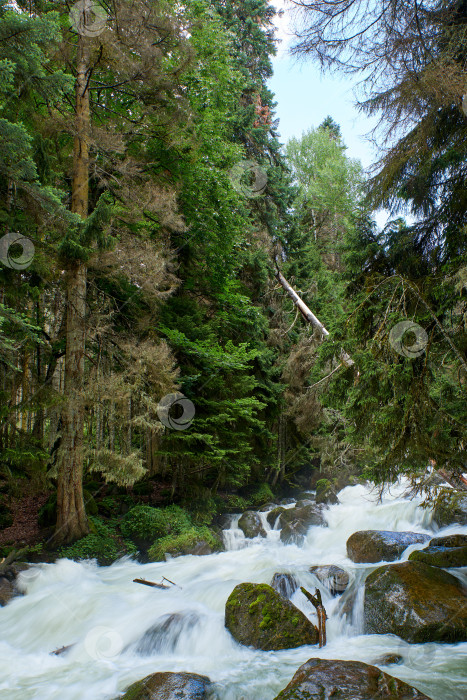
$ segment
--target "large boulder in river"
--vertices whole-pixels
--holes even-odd
[[[467,525],[467,493],[458,492],[452,489],[445,489],[439,495],[435,503],[432,515],[433,521],[440,527],[444,527],[453,524]]]
[[[315,526],[328,526],[323,514],[324,506],[313,504],[298,508],[286,509],[280,516],[281,531],[280,536],[281,541],[287,544],[302,544],[310,527]]]
[[[359,700],[425,700],[430,700],[427,696],[411,686],[371,665],[356,661],[331,660],[316,658],[312,658],[302,665],[297,671],[288,686],[278,694],[275,700],[321,700],[328,698]]]
[[[235,639],[242,644],[263,650],[277,650],[294,648],[308,644],[316,644],[318,640],[318,630],[299,609],[266,584],[243,583],[236,586],[227,600],[225,610],[225,625]]]
[[[462,567],[467,566],[467,546],[459,547],[453,547],[431,546],[430,542],[430,546],[422,550],[412,552],[409,556],[409,561],[418,561],[429,565],[443,568]]]
[[[368,530],[366,531],[358,531],[352,534],[347,541],[347,554],[350,559],[357,563],[373,563],[381,561],[394,561],[400,558],[405,549],[412,544],[426,542],[431,539],[428,535],[410,532],[396,532],[388,531]]]
[[[247,511],[243,513],[238,522],[238,526],[243,532],[246,538],[253,538],[259,536],[266,537],[266,533],[263,527],[261,518],[257,512],[251,511]]]
[[[455,534],[434,538],[430,540],[429,545],[431,547],[460,547],[467,546],[467,535],[458,533]]]
[[[124,694],[121,700],[207,700],[210,696],[210,690],[211,682],[208,677],[192,673],[178,672],[159,672],[150,675],[139,681],[131,685]]]
[[[347,588],[349,581],[349,574],[343,569],[335,565],[319,565],[310,567],[309,571],[316,576],[321,583],[327,588],[332,595],[337,595],[343,593]]]
[[[467,641],[467,597],[462,585],[458,579],[444,570],[419,562],[410,561],[379,567],[368,576],[365,583],[364,612],[364,633],[369,634],[395,634],[410,643]]]

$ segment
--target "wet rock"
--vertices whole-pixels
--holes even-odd
[[[430,700],[427,696],[400,680],[383,672],[377,667],[356,661],[329,660],[316,658],[312,658],[298,669],[288,686],[276,696],[275,700],[323,700],[327,698],[339,698],[351,700],[412,700]]]
[[[433,522],[440,527],[444,527],[453,524],[467,525],[467,493],[462,493],[449,489],[445,489],[438,497],[435,503],[432,516]]]
[[[174,652],[178,642],[182,636],[189,632],[199,623],[200,619],[197,613],[193,611],[168,614],[163,616],[151,627],[145,632],[143,636],[136,644],[134,648],[136,653],[142,656],[150,656],[156,653],[169,653]]]
[[[150,675],[130,686],[122,697],[122,700],[209,700],[211,682],[208,677],[196,674],[179,672],[175,673],[167,672],[158,672]]]
[[[467,641],[467,596],[459,580],[446,571],[420,562],[409,561],[380,567],[368,576],[365,583],[364,616],[364,630],[366,634],[395,634],[410,643]]]
[[[460,547],[467,546],[467,535],[463,534],[454,534],[446,536],[434,538],[430,540],[429,545],[431,547]]]
[[[318,640],[318,630],[300,610],[274,590],[271,586],[264,584],[243,583],[236,586],[230,595],[226,603],[225,614],[225,626],[239,643],[259,649],[266,650],[276,650],[294,648],[307,644],[316,644]]]
[[[238,527],[243,531],[246,538],[253,538],[259,536],[266,537],[266,533],[263,527],[261,519],[257,512],[251,511],[247,511],[239,518]]]
[[[310,527],[315,526],[328,526],[323,514],[323,506],[312,504],[301,508],[294,508],[285,510],[280,516],[281,533],[279,538],[286,544],[302,544]]]
[[[335,565],[321,565],[319,566],[314,566],[310,567],[309,571],[314,574],[323,585],[329,590],[332,595],[337,595],[343,593],[347,588],[349,581],[349,574],[343,569]]]
[[[321,503],[330,505],[333,504],[338,504],[339,500],[332,484],[329,480],[325,479],[319,479],[316,485],[316,503],[320,504]]]
[[[409,556],[409,561],[418,561],[429,565],[443,568],[462,567],[467,566],[467,546],[459,547],[453,547],[431,546],[421,550],[412,552]]]
[[[290,498],[284,498],[279,501],[280,505],[288,505],[292,504],[296,502],[294,498],[288,497]]]
[[[265,512],[275,507],[275,504],[273,503],[268,503],[258,508],[258,512]]]
[[[6,577],[2,576],[0,579],[0,606],[2,607],[6,605],[15,595],[15,586],[13,582],[9,581]]]
[[[232,522],[232,514],[222,514],[216,516],[213,521],[213,525],[221,530],[230,529]]]
[[[309,498],[304,498],[306,499],[301,499],[296,502],[296,508],[301,508],[308,505],[314,504],[315,502],[313,499]]]
[[[270,511],[267,515],[266,517],[267,521],[272,528],[274,528],[277,519],[285,509],[284,507],[280,506],[278,506]]]
[[[401,655],[394,653],[389,653],[381,656],[376,659],[371,663],[374,665],[393,665],[402,663],[404,659]]]
[[[398,532],[371,530],[365,531],[358,531],[352,534],[347,541],[347,554],[350,559],[357,563],[373,563],[381,561],[394,561],[400,558],[405,549],[412,544],[426,542],[431,538],[427,535],[410,532]]]
[[[293,575],[288,573],[275,573],[271,582],[271,585],[279,594],[288,599],[290,599],[295,592],[298,588],[299,584]]]

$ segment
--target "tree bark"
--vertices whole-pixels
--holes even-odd
[[[83,496],[83,441],[84,409],[82,391],[84,377],[86,290],[87,272],[85,262],[75,260],[70,263],[66,272],[66,343],[65,366],[65,402],[62,413],[62,438],[59,457],[57,501],[57,523],[54,538],[56,544],[69,543],[87,534],[88,528]],[[84,219],[88,216],[90,111],[87,78],[89,67],[89,51],[86,37],[80,34],[78,40],[77,62],[75,131],[73,163],[72,200],[71,209]]]

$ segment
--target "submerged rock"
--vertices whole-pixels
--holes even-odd
[[[430,700],[427,696],[411,686],[371,665],[356,661],[329,660],[316,658],[312,658],[298,669],[288,686],[278,694],[275,700],[321,700],[332,698],[347,700],[414,700]]]
[[[404,659],[402,655],[394,653],[389,653],[381,656],[376,659],[371,663],[374,665],[394,665],[402,663]]]
[[[347,541],[347,554],[350,559],[357,563],[373,563],[381,561],[394,561],[400,558],[405,549],[412,544],[426,542],[431,539],[428,535],[410,532],[396,532],[388,531],[368,530],[366,531],[358,531],[352,534]]]
[[[197,613],[193,611],[168,614],[163,616],[151,627],[146,631],[140,640],[136,643],[135,652],[142,656],[150,656],[156,653],[170,653],[174,651],[180,638],[188,633],[199,623],[200,619]]]
[[[451,489],[447,489],[438,496],[433,510],[432,519],[438,526],[443,527],[453,524],[467,525],[467,493],[461,493]]]
[[[430,546],[422,550],[412,552],[409,556],[409,561],[418,561],[429,565],[443,568],[462,567],[467,566],[467,546],[459,547],[453,547],[431,546],[430,542]]]
[[[319,566],[314,566],[310,567],[309,571],[316,576],[321,583],[329,590],[332,595],[337,595],[343,593],[347,588],[349,581],[349,574],[343,569],[335,565],[321,565]]]
[[[267,521],[272,528],[274,528],[276,522],[278,517],[286,510],[284,507],[280,506],[274,508],[268,513],[266,517]]]
[[[208,700],[211,682],[208,677],[192,673],[176,672],[160,672],[149,675],[143,679],[131,685],[126,691],[121,700]]]
[[[275,573],[272,580],[271,585],[279,594],[288,599],[292,597],[292,596],[299,587],[299,583],[293,575],[289,573]]]
[[[0,606],[2,607],[6,605],[14,597],[16,592],[14,584],[5,577],[3,575],[0,579]]]
[[[310,527],[315,526],[328,526],[323,514],[323,506],[312,504],[300,508],[294,508],[285,510],[280,516],[281,533],[279,538],[286,544],[302,544]]]
[[[265,584],[243,583],[236,586],[227,600],[225,610],[225,625],[235,639],[242,644],[264,650],[276,650],[294,648],[307,644],[316,644],[318,640],[318,630],[300,610],[274,590],[271,586]]]
[[[258,513],[253,511],[247,511],[239,518],[238,526],[243,532],[246,538],[253,538],[259,536],[266,537],[266,533],[263,527],[262,521]]]
[[[365,583],[364,616],[364,633],[369,634],[395,634],[410,643],[467,641],[467,596],[459,580],[446,571],[420,562],[409,561],[380,567],[368,576]]]

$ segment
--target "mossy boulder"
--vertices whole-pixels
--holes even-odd
[[[347,541],[347,554],[350,559],[357,563],[373,563],[381,561],[394,561],[400,558],[407,547],[413,544],[427,542],[430,538],[428,535],[410,532],[396,532],[388,531],[368,530],[366,531],[357,531],[350,536]]]
[[[467,641],[467,596],[459,580],[448,572],[421,562],[409,561],[380,567],[368,576],[365,583],[364,612],[364,630],[366,634],[395,634],[410,643]]]
[[[316,503],[320,504],[320,503],[329,505],[334,504],[340,503],[332,483],[327,479],[321,479],[317,481],[316,488],[316,495],[315,497]]]
[[[253,538],[259,536],[266,537],[266,533],[263,526],[261,518],[257,512],[253,511],[247,511],[239,518],[238,526],[243,532],[246,538]]]
[[[443,568],[462,567],[467,566],[467,546],[459,547],[454,547],[430,546],[424,549],[412,552],[409,556],[409,561],[419,561],[429,565]]]
[[[274,573],[271,583],[272,588],[285,598],[290,599],[295,592],[299,588],[299,584],[296,578],[292,574],[288,573]]]
[[[431,547],[460,547],[467,546],[467,535],[463,534],[454,534],[446,536],[434,538],[430,540],[429,545]]]
[[[434,523],[440,527],[444,527],[453,524],[467,525],[467,493],[458,492],[451,489],[445,489],[440,492],[437,498],[434,505],[432,517]]]
[[[298,669],[288,686],[280,693],[274,700],[323,700],[327,698],[359,700],[423,700],[430,700],[427,696],[411,686],[371,665],[356,661],[329,660],[316,658],[311,658]]]
[[[160,672],[149,675],[143,679],[135,683],[128,688],[121,700],[208,700],[211,682],[208,677],[192,673],[176,672]]]
[[[205,526],[198,527],[193,526],[177,535],[168,535],[157,540],[148,550],[148,557],[149,561],[163,561],[167,555],[174,557],[191,554],[194,555],[207,555],[223,549],[223,544],[219,537],[211,530]]]
[[[266,650],[277,650],[293,648],[308,644],[316,644],[318,640],[318,630],[299,609],[266,584],[243,583],[236,586],[227,600],[225,610],[225,626],[239,643],[259,649]]]
[[[266,517],[267,521],[271,527],[272,528],[274,528],[276,522],[278,517],[286,510],[283,506],[278,506],[269,511]]]
[[[286,544],[296,544],[301,546],[309,529],[313,526],[319,526],[326,527],[327,523],[323,513],[324,506],[315,504],[311,504],[300,508],[296,507],[284,510],[280,517],[280,525],[281,527],[280,540]]]
[[[310,567],[309,571],[316,576],[321,583],[327,588],[332,595],[339,595],[345,591],[349,582],[349,574],[343,569],[335,565],[321,565]]]

